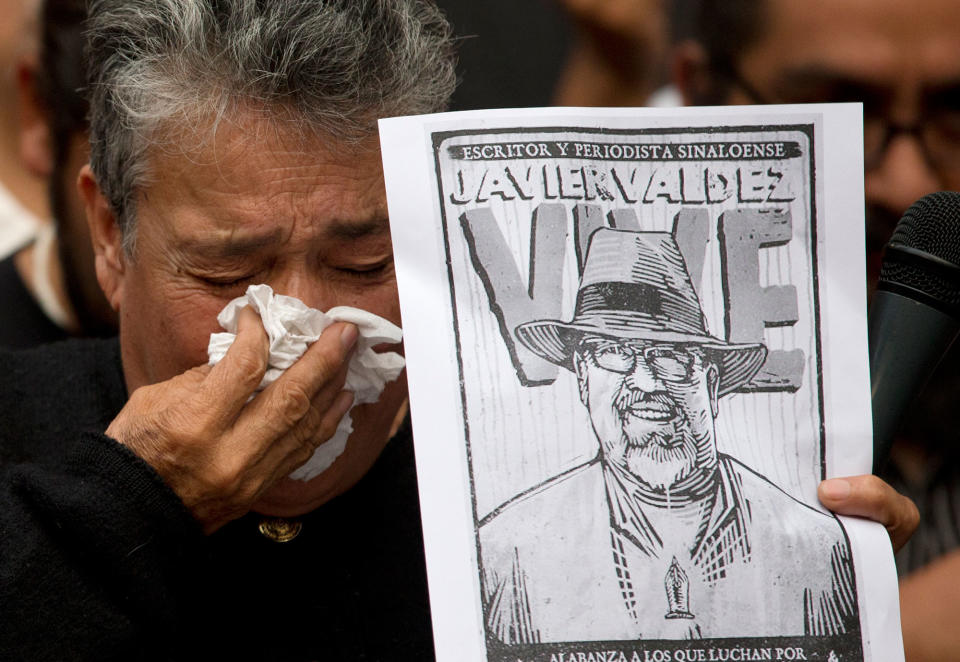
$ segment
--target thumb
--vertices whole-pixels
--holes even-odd
[[[864,517],[883,524],[887,530],[895,551],[905,544],[916,528],[919,521],[919,512],[913,501],[899,493],[881,479],[873,475],[861,475],[841,478],[835,478],[824,481],[818,486],[818,496],[822,504],[838,514]]]

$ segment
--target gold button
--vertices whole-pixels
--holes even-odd
[[[290,520],[282,518],[265,517],[260,521],[258,529],[263,536],[274,542],[282,543],[291,541],[297,537],[301,531],[303,526],[301,521],[295,520]]]

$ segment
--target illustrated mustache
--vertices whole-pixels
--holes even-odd
[[[621,412],[634,408],[638,405],[653,405],[657,404],[662,405],[668,408],[672,411],[676,411],[676,401],[669,395],[661,391],[657,392],[648,392],[632,389],[622,389],[617,395],[614,400],[614,405],[615,409]]]

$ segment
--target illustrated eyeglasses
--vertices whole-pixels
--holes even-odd
[[[863,101],[864,165],[867,170],[878,167],[883,161],[885,154],[895,136],[908,135],[917,140],[930,166],[941,173],[960,176],[960,90],[949,90],[931,95],[925,102],[922,116],[912,123],[902,123],[892,120],[882,112],[882,104],[868,99],[849,99]],[[725,78],[743,92],[753,103],[762,104],[781,103],[763,94],[733,66],[725,66],[721,68]]]
[[[606,370],[622,374],[630,373],[636,368],[637,360],[641,357],[656,379],[671,383],[688,383],[692,381],[694,366],[699,355],[691,350],[679,345],[622,342],[607,340],[588,339],[581,342],[581,347],[587,351],[599,367]]]

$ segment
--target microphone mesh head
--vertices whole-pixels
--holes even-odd
[[[897,225],[888,245],[892,247],[897,246],[926,254],[918,257],[915,252],[909,258],[895,251],[887,251],[882,264],[879,288],[916,291],[943,307],[960,310],[960,192],[936,192],[928,195],[915,202],[905,213]],[[955,269],[945,268],[941,260],[953,265]]]

